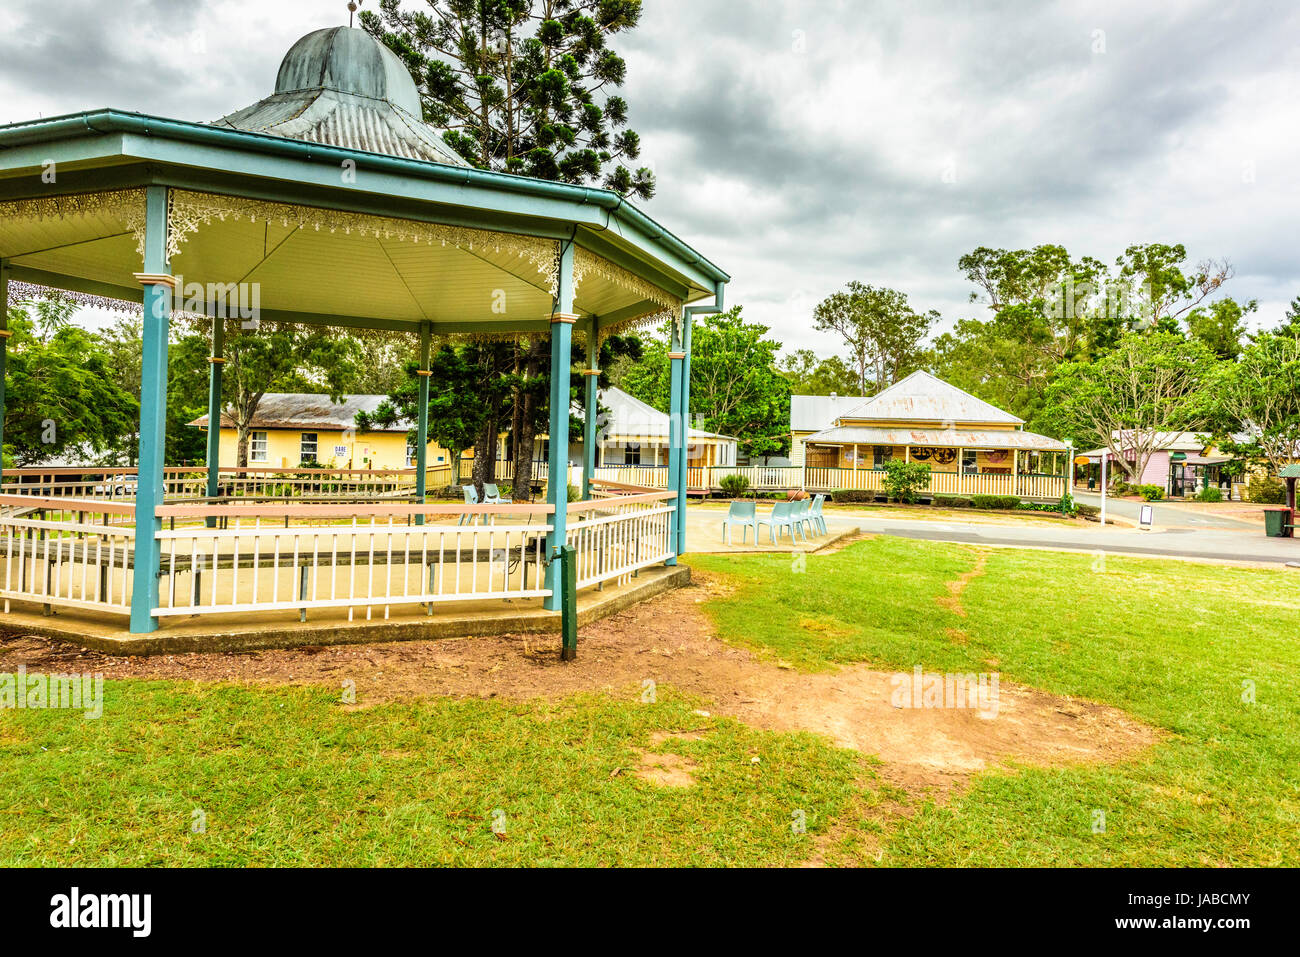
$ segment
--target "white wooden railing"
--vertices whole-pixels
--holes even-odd
[[[569,504],[567,514],[567,542],[575,548],[577,563],[577,587],[582,588],[611,581],[622,584],[638,570],[667,561],[675,552],[671,536],[671,520],[675,507],[672,501],[674,493],[644,492]]]
[[[948,495],[1015,495],[1023,498],[1058,499],[1065,493],[1066,476],[1032,473],[1010,474],[974,473],[959,474],[955,471],[931,470],[930,481],[922,493]],[[883,469],[856,469],[807,467],[806,488],[810,491],[828,492],[838,489],[882,491],[885,473]]]
[[[512,506],[324,505],[161,505],[160,517],[179,520],[158,532],[162,555],[162,585],[157,617],[296,610],[304,617],[309,609],[346,608],[350,619],[359,608],[369,617],[379,608],[386,619],[394,606],[425,605],[430,613],[436,604],[471,600],[545,597],[544,542],[550,526],[551,507],[544,504]],[[223,516],[226,528],[206,528],[206,518]],[[416,524],[421,515],[428,524]]]
[[[132,505],[49,497],[0,495],[0,581],[5,613],[9,613],[11,600],[38,602],[48,609],[53,605],[101,610],[121,614],[129,613],[132,547],[134,540],[134,509]]]

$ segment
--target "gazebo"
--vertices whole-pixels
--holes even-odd
[[[682,425],[688,417],[691,316],[721,310],[727,274],[615,192],[471,168],[423,120],[418,88],[397,57],[361,29],[335,27],[310,33],[292,46],[280,66],[273,95],[212,123],[189,122],[106,109],[0,127],[0,326],[12,301],[57,288],[90,305],[139,308],[144,321],[138,469],[88,471],[77,482],[27,482],[19,471],[7,471],[0,503],[0,584],[7,614],[12,601],[129,616],[130,633],[147,634],[169,616],[265,614],[318,608],[384,610],[395,604],[434,606],[440,601],[540,599],[550,611],[560,607],[561,546],[575,547],[578,589],[622,578],[649,564],[673,563],[685,546],[685,461]],[[551,480],[545,505],[436,506],[426,503],[426,415],[420,415],[409,500],[395,503],[355,476],[311,476],[312,501],[283,501],[218,466],[219,429],[208,430],[207,469],[170,469],[163,463],[170,325],[202,322],[211,335],[209,420],[220,418],[225,341],[280,324],[407,338],[419,360],[425,400],[432,338],[550,336],[550,436],[569,435],[571,349],[575,333],[587,342],[585,476],[594,471],[597,343],[611,333],[666,321],[672,320],[671,480],[668,491],[585,484],[583,502],[568,503],[566,482]],[[550,442],[549,475],[567,475],[565,443]],[[0,329],[0,372],[9,332]]]

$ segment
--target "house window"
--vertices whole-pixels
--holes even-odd
[[[318,444],[318,434],[314,432],[310,433],[305,432],[301,434],[300,449],[300,463],[313,465],[317,463]]]
[[[639,466],[641,463],[641,447],[639,443],[626,443],[624,450],[624,465]]]
[[[540,455],[535,455],[535,461],[549,462],[550,452],[550,444],[549,439],[543,439],[540,444]]]
[[[973,451],[964,450],[962,457],[962,471],[966,474],[974,474],[978,472],[978,462],[977,453]]]
[[[879,470],[885,469],[886,465],[892,458],[892,447],[875,446],[873,450],[873,468]]]
[[[249,454],[249,461],[256,462],[267,462],[269,457],[268,446],[268,431],[254,431],[250,433]]]

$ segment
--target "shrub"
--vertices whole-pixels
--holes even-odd
[[[1162,487],[1152,484],[1143,484],[1136,487],[1138,493],[1146,502],[1153,502],[1163,500],[1165,496],[1165,491]]]
[[[835,503],[870,503],[875,501],[876,493],[871,490],[863,490],[837,489],[830,493],[831,501]]]
[[[1076,514],[1077,510],[1077,505],[1071,493],[1067,490],[1060,500],[1057,507],[1061,514],[1072,516]]]
[[[1021,504],[1020,498],[1016,496],[1000,495],[975,495],[972,499],[973,508],[988,510],[1014,510],[1019,508]]]
[[[934,507],[945,508],[966,508],[970,507],[972,503],[970,498],[963,496],[958,496],[940,495],[936,494],[933,498],[932,503]]]
[[[1100,507],[1086,504],[1079,504],[1076,506],[1078,515],[1086,520],[1093,521],[1099,521],[1100,517]]]
[[[740,474],[730,474],[723,477],[719,482],[719,486],[724,495],[731,498],[744,498],[749,491],[751,484],[750,480],[745,476]]]
[[[1285,484],[1280,480],[1271,476],[1253,476],[1247,486],[1245,493],[1247,501],[1258,504],[1284,504],[1286,500],[1286,493]]]
[[[1121,479],[1112,483],[1111,490],[1111,494],[1122,497],[1136,493],[1136,487],[1126,481]]]
[[[1220,489],[1212,486],[1203,489],[1194,497],[1197,502],[1213,503],[1223,502],[1223,495]]]
[[[920,491],[930,483],[931,468],[928,464],[895,460],[890,460],[886,465],[886,473],[883,480],[884,489],[890,497],[907,504],[914,504],[918,501]]]

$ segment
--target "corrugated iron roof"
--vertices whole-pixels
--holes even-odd
[[[251,425],[253,429],[340,430],[356,427],[355,417],[358,412],[372,413],[389,397],[382,395],[345,395],[341,403],[333,403],[328,395],[267,393],[259,403]],[[390,426],[370,429],[376,432],[406,432],[411,428],[411,424],[401,421]],[[222,414],[222,428],[234,429],[236,425],[229,415]],[[189,423],[193,426],[206,428],[210,419],[205,415]]]
[[[792,395],[790,410],[791,432],[812,432],[822,430],[833,426],[841,415],[869,401],[869,397],[859,396],[816,396]]]
[[[462,166],[469,165],[443,142],[441,131],[422,122],[422,105],[414,80],[394,53],[360,29],[336,27],[312,32],[295,43],[280,65],[274,94],[250,106],[214,121],[211,125],[399,157]]]
[[[1003,423],[1021,425],[1023,420],[942,380],[923,370],[918,370],[868,400],[862,405],[841,414],[840,419],[868,419],[898,421],[930,421],[958,423]]]
[[[333,403],[328,395],[267,393],[260,402],[251,426],[255,429],[334,430],[354,428],[357,411],[372,413],[389,397],[384,395],[347,395],[341,403]],[[599,402],[607,410],[601,428],[608,439],[669,438],[670,416],[616,388],[600,391]],[[692,428],[689,432],[690,437],[735,441],[734,437]],[[404,420],[387,427],[370,429],[376,432],[407,432],[413,425]],[[208,425],[208,416],[204,415],[188,424],[205,429]],[[235,425],[230,416],[222,414],[222,428],[234,429]]]
[[[1064,451],[1068,448],[1063,442],[1030,432],[1015,430],[910,429],[904,428],[836,427],[809,436],[805,441],[809,445],[825,444],[842,446],[853,445],[910,446],[977,449],[1015,449],[1033,451]]]
[[[609,439],[628,438],[670,438],[670,416],[639,400],[622,390],[612,387],[599,393],[599,402],[606,410],[601,432]],[[691,428],[688,435],[693,438],[710,438],[736,442],[734,437]]]

